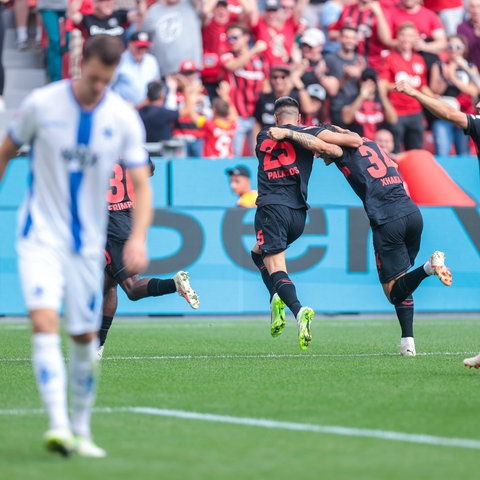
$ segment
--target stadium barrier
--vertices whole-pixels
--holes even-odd
[[[192,311],[177,294],[131,302],[120,292],[118,314],[174,315],[179,314],[264,314],[268,312],[268,294],[248,254],[255,240],[253,226],[255,210],[235,208],[236,198],[230,190],[226,169],[239,164],[247,165],[255,174],[257,161],[252,158],[225,160],[155,158],[156,172],[152,180],[155,211],[154,222],[149,232],[148,246],[151,263],[146,274],[167,278],[182,268],[190,273],[192,284],[199,294],[201,305],[199,311]],[[288,251],[288,268],[297,286],[300,300],[320,313],[392,312],[392,308],[385,298],[377,277],[369,227],[362,205],[335,166],[326,167],[321,161],[315,163],[310,183],[309,202],[312,206],[305,233]],[[477,157],[436,157],[441,167],[469,199],[473,199],[474,206],[421,206],[424,222],[424,232],[416,266],[424,262],[436,248],[445,251],[448,263],[454,274],[453,286],[446,288],[435,278],[425,280],[414,296],[417,312],[480,312],[480,181]],[[0,315],[25,315],[17,272],[15,248],[16,212],[26,190],[28,163],[27,158],[18,158],[9,165],[4,181],[0,186],[0,219],[2,226],[2,240],[0,244]]]

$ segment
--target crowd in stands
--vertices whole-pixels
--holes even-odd
[[[298,100],[304,125],[315,125],[328,121],[373,139],[378,131],[390,131],[394,138],[393,154],[408,150],[425,148],[438,155],[473,153],[471,141],[459,128],[448,122],[434,118],[414,99],[394,91],[395,82],[406,79],[425,94],[443,99],[464,112],[473,113],[476,99],[480,92],[480,0],[449,0],[371,0],[35,0],[14,0],[18,48],[23,50],[41,42],[40,25],[43,29],[49,81],[75,76],[81,51],[77,44],[89,36],[104,33],[122,37],[125,42],[125,51],[111,87],[139,111],[146,127],[148,142],[163,142],[173,139],[184,141],[186,155],[194,157],[228,158],[253,154],[255,138],[262,127],[274,124],[273,107],[276,98],[288,95]],[[30,11],[38,24],[34,40],[29,41],[24,23]]]

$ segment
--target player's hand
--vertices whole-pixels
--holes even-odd
[[[284,139],[288,136],[289,132],[290,131],[286,128],[272,127],[268,130],[267,134],[270,138],[276,141],[280,141]]]
[[[148,261],[146,249],[144,241],[133,237],[130,237],[125,244],[123,250],[123,261],[126,269],[128,273],[133,274],[137,274],[143,272],[147,268],[149,261]]]
[[[414,95],[416,91],[407,80],[402,80],[398,82],[395,85],[394,89],[400,93],[404,93],[410,96]]]

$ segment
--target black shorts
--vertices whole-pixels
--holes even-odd
[[[127,273],[123,260],[123,248],[126,241],[119,241],[108,236],[106,246],[104,251],[106,259],[106,264],[105,269],[106,273],[115,279],[118,283],[122,283],[125,280],[131,276],[131,274]]]
[[[421,238],[423,227],[423,219],[419,210],[406,216],[379,226],[373,229],[373,242],[379,279],[382,284],[386,283],[407,272],[414,264],[416,256],[420,248]]]
[[[267,206],[258,207],[255,216],[255,228],[257,243],[263,254],[269,254],[278,253],[283,251],[298,238],[300,237],[304,230],[306,221],[306,209],[293,209],[283,205],[265,205]]]

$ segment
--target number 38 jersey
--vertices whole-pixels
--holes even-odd
[[[134,195],[133,186],[130,179],[128,171],[122,163],[119,163],[114,166],[112,176],[110,180],[110,187],[107,192],[107,197],[109,216],[107,236],[121,241],[127,240],[131,232],[132,222],[132,210],[134,206]]]
[[[348,182],[363,203],[366,212],[372,227],[384,224],[396,219],[403,217],[418,210],[418,208],[405,191],[402,180],[393,162],[385,152],[373,141],[363,138],[364,142],[359,148],[349,148],[343,147],[343,156],[333,160]]]
[[[294,142],[286,139],[278,142],[269,138],[266,133],[270,127],[264,127],[257,136],[256,153],[259,162],[258,169],[258,197],[256,202],[258,207],[274,204],[284,205],[296,209],[308,209],[307,196],[308,182],[311,174],[314,157],[311,151]],[[318,127],[304,127],[288,125],[283,128],[309,133],[315,136],[322,130]]]

